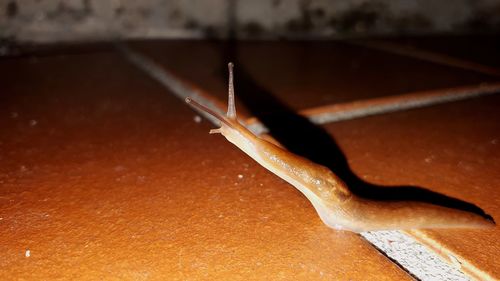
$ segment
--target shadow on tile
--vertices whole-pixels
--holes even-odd
[[[418,201],[474,213],[493,221],[492,217],[487,214],[480,208],[474,204],[431,191],[422,187],[414,186],[382,186],[369,183],[359,178],[350,168],[346,158],[339,146],[328,132],[321,127],[315,125],[305,118],[297,114],[278,99],[268,90],[257,83],[237,60],[236,47],[229,42],[223,53],[221,63],[221,75],[227,76],[226,62],[232,60],[235,64],[235,89],[237,97],[243,102],[252,115],[256,117],[270,130],[270,134],[290,151],[329,168],[344,181],[353,193],[360,197],[380,201]]]

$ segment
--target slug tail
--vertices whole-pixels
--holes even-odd
[[[449,229],[490,228],[495,227],[494,221],[472,212],[419,202],[404,201],[392,202],[374,201],[363,199],[353,200],[353,208],[355,216],[353,219],[353,227],[356,232],[378,230],[398,230],[421,229]]]

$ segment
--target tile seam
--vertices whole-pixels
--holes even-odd
[[[483,83],[477,86],[469,86],[458,88],[453,88],[431,91],[419,92],[388,97],[360,100],[352,102],[307,109],[299,111],[299,114],[307,118],[313,123],[319,125],[335,122],[350,120],[365,117],[414,109],[448,103],[492,94],[500,92],[500,83]],[[258,134],[267,133],[268,129],[254,118],[250,118],[246,120],[250,130]]]
[[[431,237],[421,230],[408,230],[410,231],[405,231],[405,233],[434,251],[438,255],[444,260],[451,264],[456,264],[460,269],[463,272],[477,280],[496,280],[492,275],[479,268],[470,262],[461,255],[457,254],[453,250],[442,247],[440,243]]]
[[[419,280],[433,280],[468,281],[472,280],[466,273],[442,257],[432,248],[416,239],[412,236],[401,231],[394,230],[390,231],[373,231],[360,233],[360,236],[364,238],[382,254],[392,261],[411,276]]]
[[[488,66],[482,64],[463,59],[458,58],[436,52],[426,50],[415,47],[408,47],[400,44],[388,42],[368,40],[368,41],[357,40],[345,41],[350,44],[376,50],[398,55],[408,57],[451,67],[459,68],[464,70],[473,71],[491,76],[500,77],[500,68]]]
[[[202,103],[209,108],[222,115],[225,115],[222,104],[219,100],[194,85],[186,82],[170,71],[162,67],[139,52],[133,50],[122,43],[114,44],[119,51],[129,62],[154,80],[158,82],[178,98],[184,101],[188,96]],[[207,113],[199,110],[198,113],[217,126],[218,122],[216,118]]]

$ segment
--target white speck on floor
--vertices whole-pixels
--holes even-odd
[[[193,117],[194,122],[197,123],[201,123],[202,119],[200,116],[196,115]]]
[[[395,261],[408,272],[420,280],[467,281],[471,281],[463,272],[444,261],[436,254],[418,242],[410,236],[398,231],[374,231],[370,232],[364,232],[360,234],[362,236],[388,256]]]
[[[434,155],[432,155],[430,156],[425,158],[424,160],[426,163],[430,163],[433,162],[434,158],[435,158]]]
[[[29,123],[29,125],[32,127],[36,126],[38,123],[38,121],[33,119],[34,120],[30,120]]]
[[[242,174],[238,174],[238,179],[243,179],[243,175]]]
[[[25,257],[30,257],[31,253],[29,249],[28,248],[25,252]]]
[[[146,181],[146,176],[144,176],[140,175],[142,176],[137,176],[136,182],[139,183],[145,183]]]
[[[115,172],[121,172],[126,170],[126,169],[125,167],[121,165],[118,165],[113,168]]]

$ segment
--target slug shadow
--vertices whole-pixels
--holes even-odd
[[[297,114],[278,99],[269,91],[257,83],[238,61],[234,46],[229,45],[223,57],[235,62],[235,90],[237,98],[243,102],[252,115],[258,118],[269,130],[271,135],[290,151],[329,168],[344,181],[352,192],[358,196],[372,200],[385,201],[399,200],[410,201],[418,201],[471,212],[493,221],[492,217],[488,215],[480,208],[473,204],[416,186],[382,186],[369,183],[359,178],[350,168],[346,158],[339,146],[328,132],[320,126],[313,124],[306,118]],[[227,69],[224,65],[221,71],[226,77]]]

